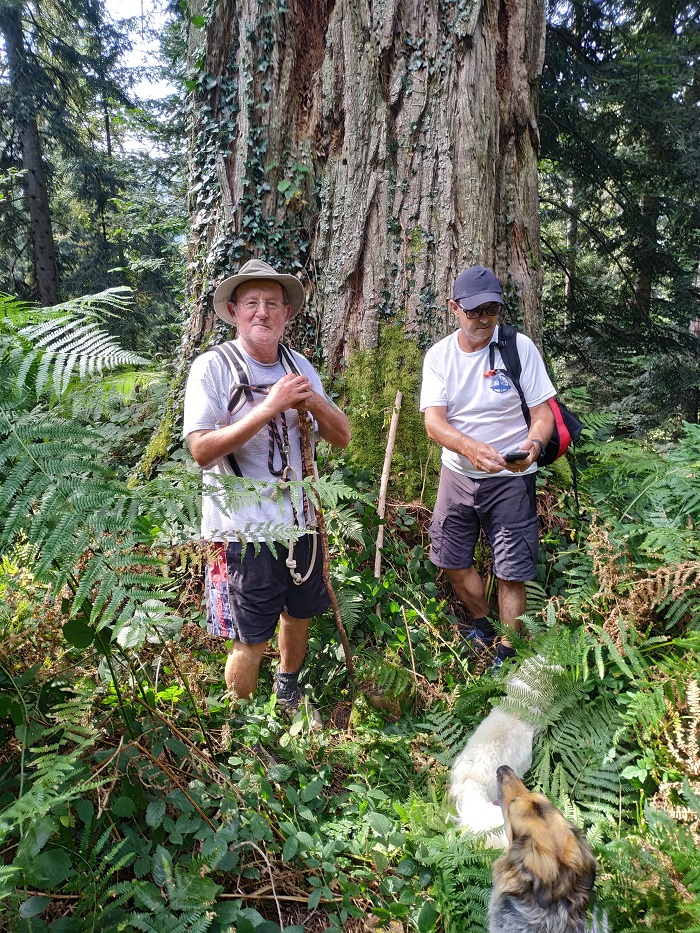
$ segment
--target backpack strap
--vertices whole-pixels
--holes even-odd
[[[236,345],[230,340],[223,344],[214,346],[211,348],[227,365],[234,377],[234,387],[227,405],[229,413],[233,415],[242,407],[245,401],[253,403],[253,392],[260,387],[250,385],[249,370],[244,356]],[[286,372],[300,375],[299,369],[291,351],[286,345],[279,343],[279,359]],[[225,458],[236,476],[242,477],[242,473],[234,455],[230,454]],[[270,466],[271,474],[278,475]],[[314,446],[314,462],[316,458],[316,451]],[[272,465],[272,453],[269,461]]]
[[[249,373],[244,359],[232,342],[227,342],[222,345],[216,345],[211,348],[227,365],[234,376],[235,385],[227,405],[230,415],[239,410],[245,401],[252,402],[253,398],[252,390],[245,387],[250,385]],[[242,472],[233,454],[227,454],[226,459],[235,476],[242,477]]]
[[[291,350],[284,344],[280,343],[278,347],[279,360],[287,372],[297,375],[301,375]]]
[[[515,327],[509,324],[499,325],[498,340],[489,345],[490,370],[494,370],[495,354],[496,348],[500,352],[506,373],[510,378],[520,397],[523,416],[529,429],[531,421],[529,408],[526,403],[523,391],[520,384],[520,378],[522,367],[517,346],[517,331]]]
[[[244,358],[238,349],[231,341],[224,344],[212,347],[213,351],[217,353],[226,363],[236,378],[234,388],[228,402],[227,407],[231,415],[240,409],[245,401],[252,402],[253,398],[252,390],[246,388],[250,383],[248,368]]]

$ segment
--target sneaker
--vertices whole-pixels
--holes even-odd
[[[292,723],[301,711],[306,720],[310,731],[319,731],[323,729],[323,721],[319,712],[307,698],[298,693],[295,697],[287,698],[276,697],[276,701],[286,718]]]
[[[480,653],[492,646],[497,636],[495,632],[492,634],[487,634],[482,630],[478,628],[472,628],[460,633],[465,646]]]
[[[487,669],[487,674],[495,674],[499,672],[506,660],[508,660],[516,656],[516,652],[512,647],[501,644],[498,648],[494,659],[491,665]]]

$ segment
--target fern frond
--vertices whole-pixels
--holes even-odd
[[[488,905],[492,884],[492,864],[498,854],[494,849],[485,849],[483,843],[475,843],[466,837],[457,836],[446,838],[435,837],[428,845],[430,858],[425,860],[434,874],[432,890],[446,933],[486,933],[488,926]]]
[[[363,598],[361,594],[349,587],[338,587],[336,593],[341,617],[348,632],[351,635],[354,629],[362,623],[365,611]]]
[[[49,308],[34,308],[14,302],[6,296],[0,296],[2,320],[6,334],[10,341],[7,358],[15,372],[15,387],[20,390],[26,387],[39,397],[51,383],[55,395],[64,394],[76,372],[82,378],[121,366],[141,366],[147,361],[138,355],[121,347],[116,340],[102,328],[99,319],[109,314],[112,308],[123,310],[130,293],[128,289],[119,288],[80,298]]]
[[[398,663],[385,658],[377,654],[364,654],[358,653],[355,658],[356,674],[359,681],[366,680],[379,690],[383,696],[392,699],[402,696],[414,686],[412,672]]]
[[[416,729],[426,733],[430,736],[431,753],[436,760],[447,767],[451,765],[458,753],[464,745],[471,730],[467,729],[464,723],[455,717],[453,710],[432,710],[425,715],[421,721],[416,723]]]

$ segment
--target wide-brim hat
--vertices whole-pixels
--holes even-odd
[[[228,309],[228,303],[232,298],[234,292],[237,287],[247,282],[257,280],[271,280],[279,283],[285,290],[291,309],[291,317],[295,316],[303,307],[305,300],[305,292],[302,283],[294,276],[290,274],[279,273],[267,263],[258,259],[251,259],[243,265],[237,274],[226,279],[219,284],[214,293],[214,310],[219,317],[228,324],[235,325],[235,321]]]

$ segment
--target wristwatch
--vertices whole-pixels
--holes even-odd
[[[539,460],[544,454],[545,450],[545,446],[542,440],[535,438],[529,438],[530,442],[535,443],[539,446],[540,453],[537,459]]]

